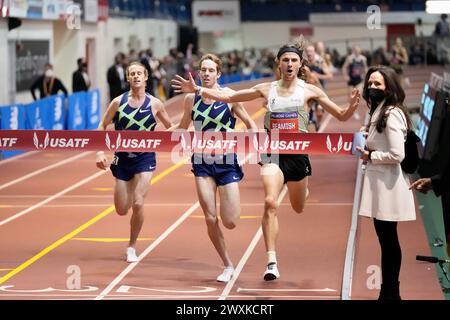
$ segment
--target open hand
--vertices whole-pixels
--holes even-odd
[[[189,79],[187,79],[187,80],[182,77],[178,75],[175,75],[175,79],[171,79],[171,85],[174,90],[175,93],[193,93],[197,90],[197,86],[190,72],[189,74]]]
[[[356,109],[358,106],[360,102],[360,93],[358,89],[356,88],[354,88],[351,93],[350,103],[350,107]]]

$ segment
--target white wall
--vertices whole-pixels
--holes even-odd
[[[213,33],[199,33],[200,47],[206,51],[219,52],[252,47],[259,48],[276,48],[291,41],[290,31],[292,27],[313,27],[313,35],[309,40],[314,41],[325,40],[327,47],[336,48],[343,55],[346,51],[346,44],[358,44],[364,49],[368,49],[386,46],[386,23],[411,23],[416,24],[418,18],[422,18],[423,24],[421,29],[425,37],[431,35],[434,29],[434,25],[439,19],[438,15],[430,15],[423,12],[395,12],[389,13],[381,12],[381,29],[368,30],[366,22],[369,14],[362,12],[356,13],[316,13],[310,15],[310,22],[242,22],[239,32],[225,33],[219,37],[214,36]],[[420,30],[416,30],[418,36]]]
[[[22,20],[22,26],[9,32],[7,28],[7,20],[0,19],[0,56],[5,58],[0,59],[0,104],[9,104],[7,88],[9,59],[8,50],[8,40],[50,40],[50,61],[54,66],[56,76],[60,78],[71,94],[72,84],[72,73],[77,68],[76,61],[79,57],[86,57],[86,43],[88,39],[95,41],[95,52],[90,58],[89,72],[94,88],[99,88],[101,92],[103,110],[108,102],[108,87],[106,79],[106,71],[113,63],[115,54],[120,50],[127,54],[132,47],[137,50],[148,49],[152,43],[155,57],[162,57],[168,54],[169,49],[177,46],[178,26],[174,21],[150,19],[146,20],[112,19],[96,24],[82,22],[80,29],[68,29],[64,21],[54,21]],[[23,103],[28,103],[33,100],[29,91],[16,94],[16,102]],[[115,39],[119,39],[122,44],[121,48],[116,48],[114,44]]]
[[[347,46],[352,46],[353,44],[357,44],[364,50],[371,50],[380,47],[386,47],[387,28],[383,26],[379,29],[369,30],[365,27],[350,25],[341,25],[337,27],[335,26],[320,25],[314,27],[314,34],[313,41],[324,41],[327,47],[332,48],[336,48],[340,54],[345,54]],[[371,48],[371,40],[373,46]],[[348,42],[344,41],[346,38]]]
[[[9,97],[7,81],[10,77],[9,78],[8,62],[9,64],[8,57],[8,43],[7,38],[8,30],[7,19],[0,19],[0,57],[5,57],[0,60],[0,105],[4,105],[9,103]]]
[[[52,55],[54,45],[53,40],[53,26],[51,21],[26,20],[22,20],[22,26],[8,32],[7,25],[6,27],[7,37],[0,39],[2,49],[4,45],[8,46],[8,40],[48,40],[50,49],[49,48],[50,63],[54,63],[53,54]],[[32,97],[29,91],[24,91],[16,94],[15,102],[20,103],[28,103],[32,101]],[[0,87],[7,87],[6,81],[9,79],[3,75],[8,73],[0,73]],[[9,63],[9,53],[8,55],[3,56],[2,63]]]

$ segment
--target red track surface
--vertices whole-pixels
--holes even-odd
[[[130,215],[121,218],[111,209],[113,180],[110,172],[104,173],[4,224],[5,220],[98,173],[93,153],[1,189],[3,185],[45,167],[76,155],[72,152],[59,153],[39,152],[0,164],[0,299],[219,299],[340,299],[345,256],[352,211],[357,159],[353,157],[319,156],[311,157],[313,173],[310,183],[310,196],[303,214],[297,215],[290,207],[287,197],[283,199],[279,211],[280,231],[277,254],[281,276],[279,280],[268,283],[262,280],[266,257],[262,236],[258,238],[264,198],[258,164],[244,165],[245,178],[240,185],[242,213],[240,222],[234,230],[224,232],[229,251],[236,266],[243,269],[234,281],[226,285],[215,282],[215,278],[221,271],[221,262],[208,238],[201,208],[195,207],[192,213],[184,214],[198,201],[189,164],[182,165],[164,176],[158,176],[174,166],[169,154],[158,154],[158,165],[146,203],[146,218],[137,247],[138,254],[148,253],[139,264],[131,265],[124,261],[124,252],[128,241]],[[400,235],[403,247],[402,296],[406,299],[443,299],[433,268],[414,261],[415,253],[428,254],[429,250],[422,223],[419,218],[416,222],[401,224]],[[352,295],[354,299],[375,299],[378,291],[366,289],[367,266],[379,264],[378,245],[369,220],[360,219]],[[352,119],[344,124],[332,118],[324,132],[355,132],[360,126],[361,120]],[[177,121],[182,108],[178,96],[168,106],[169,114]],[[337,103],[345,104],[344,89],[330,86],[330,95]],[[74,276],[70,265],[80,269],[81,289],[72,288]],[[260,109],[261,101],[245,104],[249,113],[254,114]],[[98,238],[113,238],[122,242],[100,242]],[[359,112],[362,117],[366,112],[362,103]],[[255,120],[262,128],[262,115]]]

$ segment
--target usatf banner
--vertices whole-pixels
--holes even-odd
[[[226,153],[234,152],[239,153],[273,153],[296,154],[325,154],[348,155],[352,154],[352,145],[354,134],[350,133],[298,133],[234,132],[214,132],[210,131],[200,132],[177,130],[173,132],[159,131],[152,132],[136,131],[93,131],[57,130],[0,130],[0,150],[77,150],[82,151],[95,150],[139,152],[179,152]]]

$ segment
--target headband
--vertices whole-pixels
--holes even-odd
[[[277,59],[281,59],[279,58],[285,53],[289,52],[296,53],[302,60],[303,52],[303,51],[295,47],[284,47],[280,49],[277,55]]]

